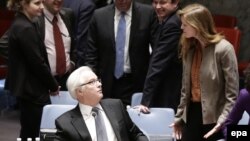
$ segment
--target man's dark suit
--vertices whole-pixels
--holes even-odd
[[[70,60],[74,62],[76,65],[76,58],[77,60],[76,53],[75,45],[74,30],[74,15],[72,10],[68,8],[62,8],[59,13],[67,28],[70,36],[71,38],[70,56]],[[39,28],[40,33],[43,40],[45,39],[45,20],[44,16],[40,16],[36,22]],[[61,89],[66,90],[66,81],[68,76],[70,72],[68,73],[67,73],[63,76],[59,77],[61,78],[56,77],[58,82],[59,82],[62,87],[61,88]],[[48,57],[47,58],[48,60]]]
[[[83,66],[85,62],[85,58],[84,57],[85,51],[87,44],[87,35],[89,24],[95,9],[95,4],[93,0],[64,0],[63,6],[69,8],[70,8],[73,10],[75,17],[75,30],[76,44],[75,48],[77,49],[77,55],[78,53],[77,60],[77,67]]]
[[[181,34],[182,33],[180,27],[181,27],[181,23],[175,12],[169,16],[165,19],[160,27],[157,43],[153,51],[149,69],[145,82],[145,84],[143,92],[143,96],[141,104],[146,106],[153,107],[168,107],[176,109],[179,103],[180,99],[181,84],[182,72],[182,68],[181,59],[177,56],[179,55],[178,50],[178,45]]]
[[[115,7],[113,4],[96,10],[91,21],[89,30],[88,41],[88,47],[86,55],[86,65],[90,66],[102,80],[103,92],[105,98],[111,97],[112,92],[114,84],[114,75],[116,52],[115,40],[114,27],[114,23]],[[154,10],[150,6],[134,2],[133,1],[132,7],[132,11],[131,26],[129,42],[129,54],[131,70],[132,75],[133,89],[129,94],[130,95],[135,92],[142,91],[148,67],[150,57],[149,48],[149,43],[153,46],[154,40],[155,28],[157,22],[155,17]]]
[[[100,101],[100,103],[110,122],[118,141],[147,141],[147,139],[138,128],[134,125],[120,100],[114,99],[105,99]],[[55,123],[58,130],[56,134],[57,136],[55,141],[92,141],[90,134],[87,128],[86,124],[80,111],[80,109],[78,105],[76,108],[72,110],[65,113],[58,118],[57,118]]]

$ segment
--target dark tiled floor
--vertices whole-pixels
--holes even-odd
[[[19,121],[19,112],[16,110],[2,110],[0,116],[0,141],[16,141],[16,139],[19,135],[20,126]]]

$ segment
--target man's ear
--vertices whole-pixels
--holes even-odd
[[[76,96],[84,94],[83,93],[83,89],[81,88],[77,88],[75,91]]]

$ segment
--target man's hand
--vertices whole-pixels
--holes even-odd
[[[50,95],[53,96],[59,95],[59,93],[61,86],[58,86],[58,89],[55,91],[54,92],[50,91],[49,92]]]
[[[140,112],[144,113],[145,114],[151,113],[150,112],[149,108],[143,105],[139,105],[134,107],[132,107],[137,109],[138,108]]]

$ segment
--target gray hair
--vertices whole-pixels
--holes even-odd
[[[76,99],[76,93],[77,87],[78,89],[80,85],[84,83],[86,83],[87,79],[86,81],[87,76],[91,73],[94,73],[91,68],[86,66],[82,66],[71,73],[67,80],[67,88],[73,99]]]

